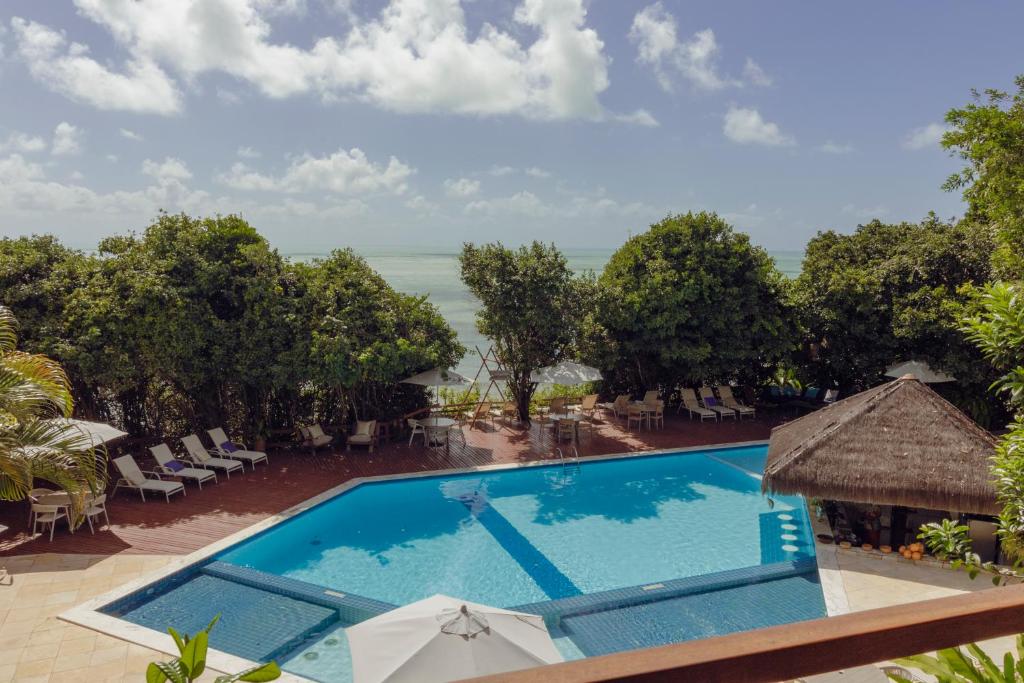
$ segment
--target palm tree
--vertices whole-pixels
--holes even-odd
[[[106,450],[93,448],[92,443],[81,435],[69,434],[66,426],[50,418],[72,416],[73,400],[68,379],[60,364],[45,356],[17,351],[17,320],[8,308],[0,305],[0,500],[23,500],[32,488],[35,479],[45,480],[70,493],[76,511],[86,493],[98,493],[106,487]]]

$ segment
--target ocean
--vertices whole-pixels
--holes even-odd
[[[457,368],[458,372],[471,378],[475,376],[481,364],[476,348],[485,353],[489,342],[475,329],[475,314],[479,304],[462,283],[459,274],[458,249],[428,249],[418,250],[396,247],[356,248],[355,250],[383,277],[397,290],[411,294],[428,294],[431,301],[457,332],[460,340],[468,352]],[[615,249],[562,249],[572,269],[577,272],[593,271],[599,275]],[[804,253],[794,251],[769,252],[783,274],[793,278],[799,274]],[[314,258],[322,254],[299,253],[283,254],[288,257],[299,260]]]

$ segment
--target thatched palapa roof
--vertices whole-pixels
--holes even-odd
[[[773,429],[761,490],[856,502],[989,514],[999,512],[989,466],[996,442],[993,436],[915,377],[909,375],[845,399]]]

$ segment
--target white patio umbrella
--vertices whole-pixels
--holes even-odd
[[[577,385],[589,382],[602,380],[603,376],[598,369],[585,365],[568,361],[564,361],[555,365],[539,369],[531,372],[530,382],[569,385]]]
[[[453,370],[440,368],[436,368],[417,374],[400,382],[430,387],[451,386],[459,386],[469,384],[470,380]]]
[[[61,437],[68,438],[80,435],[85,443],[94,447],[128,436],[128,434],[108,424],[68,418],[56,418],[45,422],[65,426]]]
[[[932,369],[926,362],[922,361],[913,360],[895,365],[886,370],[885,376],[897,378],[910,374],[923,383],[929,384],[955,382],[956,378],[941,372]]]
[[[523,669],[563,661],[540,616],[520,613],[468,602],[442,595],[433,596],[390,611],[346,629],[351,651],[354,683],[438,683]]]

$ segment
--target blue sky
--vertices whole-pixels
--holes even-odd
[[[550,239],[565,247],[615,246],[669,212],[714,209],[769,249],[799,249],[819,229],[849,230],[871,218],[917,220],[931,209],[948,218],[963,211],[959,199],[938,187],[958,164],[937,146],[945,110],[968,101],[970,88],[1010,88],[1014,74],[1024,71],[1024,3],[902,2],[833,3],[577,0],[87,0],[6,0],[0,9],[0,228],[4,236],[50,231],[74,246],[91,247],[101,236],[143,228],[159,208],[198,214],[240,212],[284,252],[314,251],[337,246],[407,245],[449,247],[466,241]]]

